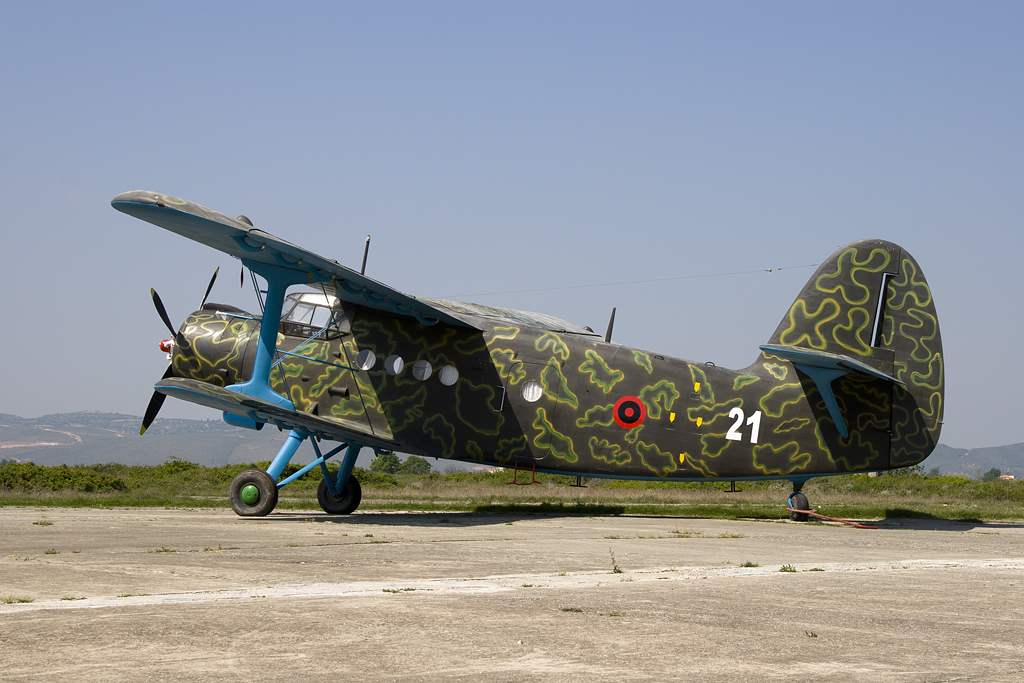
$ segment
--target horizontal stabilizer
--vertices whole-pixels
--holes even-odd
[[[228,216],[188,201],[148,191],[131,191],[119,195],[110,202],[115,209],[250,263],[295,271],[304,274],[310,283],[330,283],[336,290],[339,299],[354,304],[416,318],[422,324],[430,325],[439,321],[461,327],[476,327],[464,319],[364,276],[353,270]]]
[[[265,400],[196,380],[180,378],[168,378],[160,381],[154,387],[156,391],[173,397],[260,422],[268,422],[286,430],[296,429],[311,436],[329,440],[356,443],[362,446],[392,450],[400,445],[395,441],[372,434],[361,425],[350,424],[336,418],[326,418],[300,412],[292,411]]]
[[[775,346],[763,345],[759,348],[766,353],[792,363],[797,370],[811,377],[823,399],[840,435],[844,438],[848,437],[848,430],[831,386],[832,381],[847,374],[858,374],[865,375],[903,386],[905,385],[893,375],[884,373],[852,357],[805,348],[792,346]]]

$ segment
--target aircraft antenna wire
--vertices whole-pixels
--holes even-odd
[[[611,282],[515,290],[475,293],[443,296],[434,298],[451,300],[472,297],[510,294],[533,293],[578,289],[641,284],[648,284],[673,281],[754,274],[764,272],[771,273],[777,271],[818,267],[820,263],[802,265],[706,274],[677,276],[662,278]]]

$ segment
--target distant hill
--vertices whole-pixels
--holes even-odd
[[[31,461],[39,465],[119,463],[155,466],[174,456],[201,464],[215,466],[271,460],[287,437],[270,426],[258,432],[231,427],[221,420],[197,420],[158,418],[143,437],[138,434],[141,417],[129,415],[87,411],[50,415],[29,419],[0,413],[0,459]],[[994,467],[1024,479],[1024,442],[1006,446],[971,449],[957,449],[940,444],[922,464],[926,471],[938,467],[943,473],[958,472],[974,476],[979,469],[984,473]],[[293,462],[306,463],[313,459],[313,449],[303,446]],[[367,466],[373,454],[365,448],[359,462],[360,466]]]
[[[930,455],[920,464],[928,471],[938,466],[943,473],[957,472],[975,477],[979,469],[983,473],[997,467],[1004,474],[1011,474],[1020,479],[1024,478],[1024,443],[1001,446],[970,449],[959,449],[950,447],[940,443]]]
[[[143,436],[138,435],[141,417],[128,415],[98,412],[78,412],[52,415],[31,419],[0,413],[0,459],[31,461],[41,465],[117,463],[145,465],[159,464],[174,456],[201,464],[215,466],[272,459],[286,437],[271,426],[259,432],[234,428],[219,420],[158,419]],[[296,461],[309,462],[311,456]]]

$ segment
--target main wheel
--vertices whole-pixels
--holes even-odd
[[[238,474],[233,480],[230,486],[229,497],[232,508],[239,516],[264,516],[268,514],[275,508],[278,498],[278,491],[276,483],[266,472],[256,469],[249,469]]]
[[[793,493],[789,498],[789,507],[792,508],[802,510],[808,510],[810,509],[807,497],[802,493]],[[790,511],[790,519],[793,521],[806,522],[810,518],[807,514]]]
[[[350,476],[338,497],[331,494],[326,480],[321,479],[317,493],[318,502],[323,510],[329,514],[349,514],[357,508],[361,500],[361,487],[358,481],[354,476]]]

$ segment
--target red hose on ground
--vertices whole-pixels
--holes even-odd
[[[787,507],[786,509],[791,512],[806,514],[852,526],[856,528],[865,529],[876,529],[879,527],[866,525],[858,523],[835,518],[829,517],[818,513],[814,510],[803,510]]]

